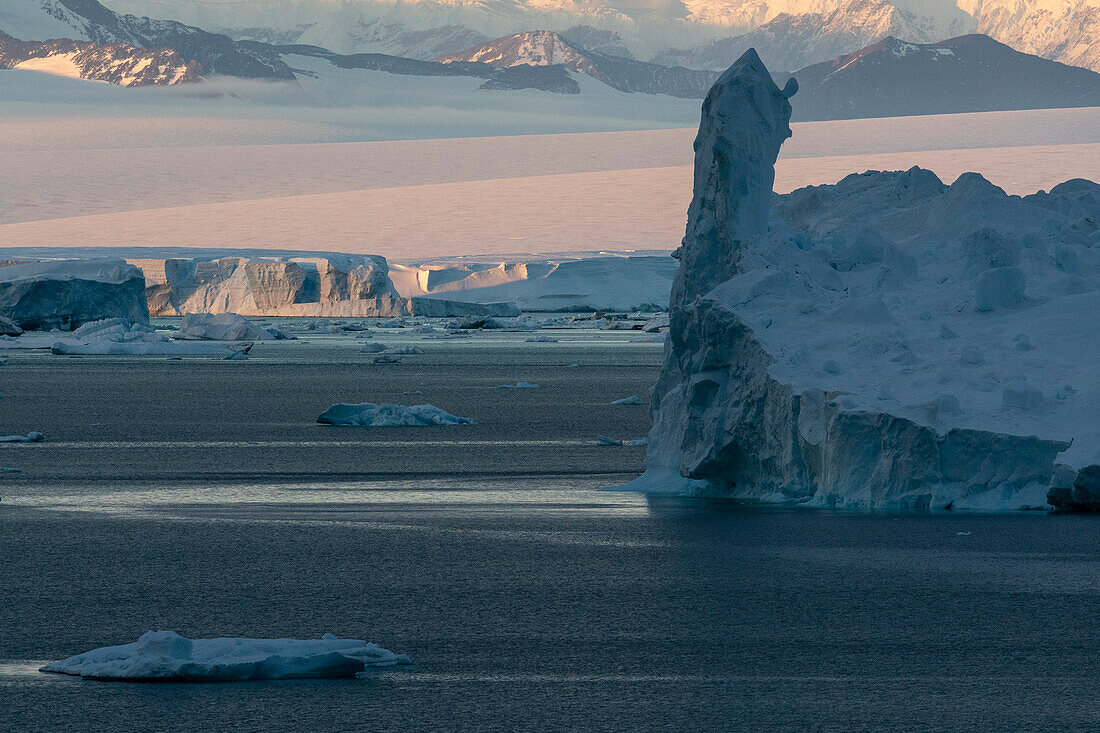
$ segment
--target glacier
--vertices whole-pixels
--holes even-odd
[[[352,678],[369,669],[410,663],[409,656],[394,653],[375,644],[353,639],[341,639],[328,633],[320,640],[228,638],[189,639],[171,631],[149,631],[133,643],[100,648],[45,665],[39,671],[79,676],[87,679],[108,680],[178,682],[206,682],[272,680],[310,678]]]
[[[95,259],[13,263],[0,262],[0,315],[25,330],[75,329],[86,323],[109,318],[121,318],[130,322],[148,322],[149,312],[145,297],[145,282],[139,269],[117,258],[93,258]]]
[[[719,79],[704,102],[695,150],[694,193],[670,301],[670,332],[664,367],[651,397],[653,420],[644,475],[624,488],[831,507],[1003,511],[1030,508],[1096,509],[1100,505],[1100,382],[1094,377],[1100,344],[1100,185],[1077,179],[1027,197],[1010,196],[977,174],[965,174],[948,186],[929,171],[869,172],[777,197],[772,192],[776,156],[791,132],[789,98],[798,87],[778,88],[754,51],[749,50]]]

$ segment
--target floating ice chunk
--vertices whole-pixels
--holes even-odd
[[[455,325],[455,328],[463,330],[494,329],[504,328],[501,323],[491,317],[473,316],[462,321]]]
[[[455,416],[433,405],[427,404],[408,406],[386,403],[379,404],[371,403],[350,404],[346,403],[338,403],[333,405],[318,417],[318,423],[340,426],[361,426],[384,427],[407,426],[456,425],[472,425],[476,422],[471,418]]]
[[[8,467],[0,467],[0,474],[17,474],[22,472],[21,469],[14,468]]]
[[[597,444],[601,446],[644,446],[648,445],[648,439],[646,438],[631,440],[622,440],[613,438],[603,435],[597,435]]]
[[[373,359],[373,363],[378,364],[395,364],[402,363],[402,359],[386,354],[382,355]]]
[[[23,333],[23,329],[6,317],[0,316],[0,335],[5,336],[18,336]]]
[[[539,388],[539,385],[523,381],[519,381],[515,384],[506,384],[498,385],[498,388],[505,389],[530,389]]]
[[[557,343],[558,339],[552,337],[546,336],[536,336],[525,339],[525,342],[530,343]]]
[[[610,403],[612,405],[638,406],[643,404],[643,400],[637,396],[632,396],[616,400]]]
[[[394,653],[375,644],[353,639],[340,639],[328,634],[319,640],[224,638],[190,640],[171,631],[148,631],[134,643],[97,649],[46,665],[40,670],[102,680],[147,680],[189,682],[243,681],[309,678],[352,678],[368,669],[411,663],[407,655]]]
[[[415,346],[403,346],[399,347],[392,347],[387,350],[387,353],[393,355],[414,355],[423,354],[426,352],[423,348]]]
[[[362,346],[359,351],[362,353],[379,353],[387,350],[386,346],[377,342],[371,342]]]
[[[248,360],[247,351],[243,350],[236,350],[224,357],[224,360],[228,360],[241,361]]]
[[[178,339],[187,339],[225,341],[258,340],[272,340],[276,338],[272,333],[253,324],[241,315],[234,313],[223,313],[214,315],[207,313],[193,313],[184,316],[174,337]]]
[[[41,442],[46,437],[40,433],[36,433],[32,432],[25,435],[0,435],[0,442]]]

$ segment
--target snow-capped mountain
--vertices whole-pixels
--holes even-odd
[[[983,32],[1020,50],[1064,62],[1100,69],[1100,0],[676,0],[436,0],[115,0],[118,7],[134,13],[168,17],[242,38],[319,45],[343,53],[377,51],[427,59],[466,48],[483,40],[540,28],[558,31],[584,46],[617,56],[722,69],[738,56],[732,50],[755,45],[771,51],[762,54],[772,67],[792,69],[852,51],[890,35],[927,43],[972,32]],[[604,48],[570,31],[579,25],[619,39],[619,48]],[[762,35],[739,42],[735,39],[762,28]],[[721,38],[724,45],[710,45]]]
[[[973,34],[933,44],[915,44],[889,37],[860,51],[793,72],[800,90],[791,101],[795,120],[816,120],[1086,106],[1100,106],[1100,73],[1021,53],[986,36]]]
[[[755,48],[769,68],[791,70],[854,51],[889,36],[911,39],[916,42],[932,42],[967,32],[970,25],[957,17],[950,22],[930,22],[925,18],[899,8],[885,0],[850,0],[825,12],[793,14],[783,13],[745,34],[716,40],[689,49],[668,49],[658,54],[654,60],[660,63],[673,63],[695,68],[723,70],[748,49]]]
[[[618,57],[585,49],[571,43],[555,32],[542,30],[522,33],[497,39],[462,52],[441,57],[435,60],[442,63],[467,62],[484,63],[503,68],[527,66],[540,67],[560,65],[572,71],[593,77],[620,91],[667,94],[687,98],[702,98],[718,76],[714,73],[678,67],[670,67]]]
[[[169,85],[197,81],[200,77],[200,65],[195,62],[186,62],[174,51],[167,49],[145,49],[122,43],[102,43],[64,39],[45,41],[21,41],[0,31],[0,68],[17,68],[38,70],[58,75],[130,86]]]
[[[212,33],[171,20],[159,20],[115,13],[96,0],[2,0],[0,7],[0,30],[22,41],[41,41],[57,39],[68,39],[106,44],[124,44],[140,48],[174,50],[186,63],[197,62],[205,73],[231,75],[250,78],[294,79],[291,70],[278,59],[245,49],[227,36]]]

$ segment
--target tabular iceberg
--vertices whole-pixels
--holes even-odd
[[[103,680],[202,682],[294,679],[301,678],[351,678],[369,668],[384,667],[411,663],[405,654],[397,654],[372,643],[326,635],[321,640],[221,638],[191,640],[171,631],[149,631],[133,643],[97,649],[46,665],[40,670]]]
[[[26,330],[75,329],[85,323],[108,318],[121,318],[132,323],[148,321],[149,313],[145,297],[145,283],[141,270],[119,259],[101,258],[97,259],[33,262],[0,266],[0,315]]]
[[[1100,353],[1100,186],[1080,179],[1026,198],[1009,196],[976,174],[966,174],[949,187],[923,170],[852,175],[839,183],[773,197],[774,163],[789,128],[791,89],[779,90],[755,53],[750,50],[719,79],[704,102],[695,151],[694,194],[670,305],[671,328],[664,369],[653,394],[653,418],[645,475],[627,487],[831,506],[1007,510],[1048,505],[1086,507],[1100,505],[1100,381],[1094,377]]]
[[[477,315],[517,315],[519,310],[511,303],[475,304],[402,297],[392,285],[387,261],[381,256],[330,253],[316,256],[288,256],[197,258],[145,258],[127,260],[143,271],[146,279],[149,310],[155,316],[168,316],[192,313],[236,313],[246,316],[354,317],[389,317],[411,315],[434,317]]]

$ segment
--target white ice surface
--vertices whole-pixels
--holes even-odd
[[[333,405],[318,417],[318,422],[338,426],[359,426],[382,427],[450,425],[471,425],[476,422],[471,418],[458,417],[430,404],[409,406],[393,404],[362,403],[358,404],[338,403]]]
[[[691,141],[698,118],[699,102],[588,89],[574,99],[538,92],[497,95],[469,87],[475,80],[431,79],[316,67],[322,78],[298,86],[207,83],[185,89],[127,90],[16,71],[0,73],[0,149],[9,176],[37,184],[12,190],[0,204],[0,245],[151,245],[343,251],[382,254],[397,262],[421,262],[428,256],[625,250],[670,250],[678,244],[690,195]],[[777,190],[835,181],[852,170],[929,167],[948,179],[973,169],[1015,193],[1028,193],[1073,176],[1100,178],[1100,109],[1085,109],[802,123],[779,163]],[[79,149],[82,166],[71,165]]]
[[[46,665],[40,671],[60,673],[101,680],[146,680],[192,682],[271,680],[305,678],[350,678],[371,668],[387,667],[411,662],[405,654],[396,654],[373,643],[329,635],[317,640],[228,638],[188,639],[171,631],[148,631],[135,643],[100,648]]]

